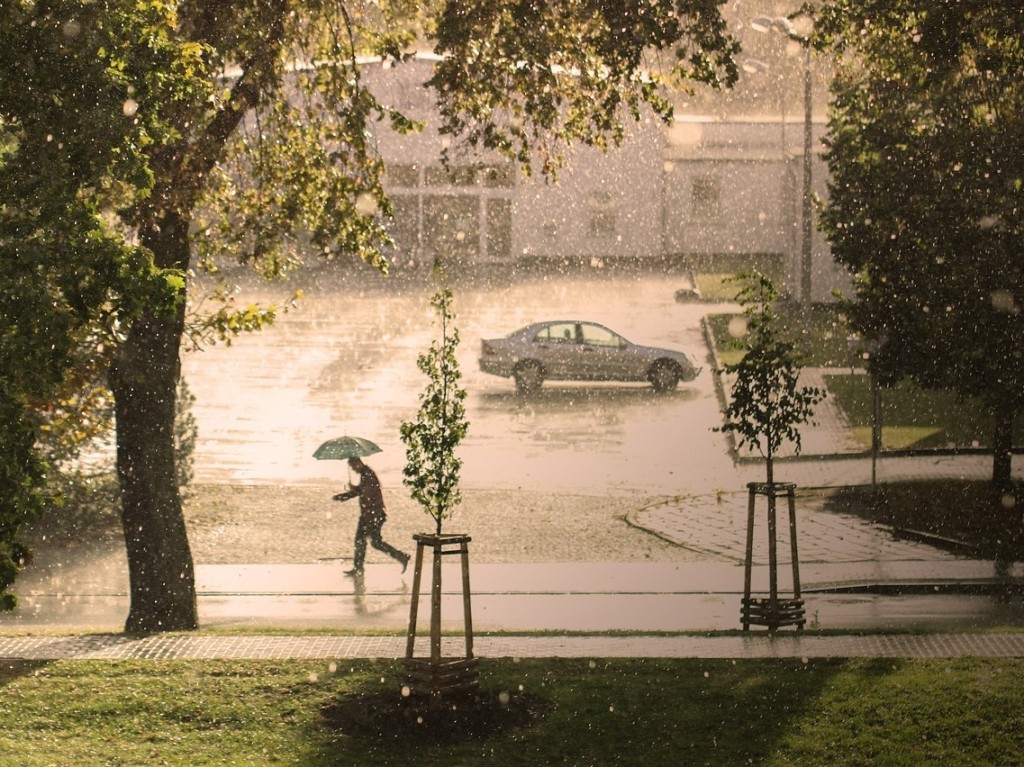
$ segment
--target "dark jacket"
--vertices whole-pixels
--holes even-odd
[[[359,496],[361,522],[378,526],[383,524],[386,519],[386,512],[381,488],[377,474],[368,466],[364,465],[359,471],[360,475],[360,483],[349,490],[334,496],[334,500],[343,501]]]

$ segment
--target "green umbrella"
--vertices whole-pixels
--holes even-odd
[[[316,459],[343,460],[355,457],[367,456],[381,451],[380,447],[371,441],[364,438],[345,436],[326,441],[317,448],[313,455]]]

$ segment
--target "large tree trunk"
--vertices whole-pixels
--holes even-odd
[[[1015,410],[1009,406],[993,408],[994,423],[993,440],[993,467],[992,486],[998,492],[1002,492],[1012,487],[1012,471],[1013,425],[1015,417]]]
[[[122,492],[122,518],[129,568],[131,605],[124,630],[133,633],[197,629],[198,622],[193,561],[187,535],[175,469],[174,433],[176,396],[180,373],[179,350],[185,312],[184,297],[173,310],[163,313],[147,313],[133,321],[127,337],[118,350],[111,374],[117,425],[117,469]],[[142,242],[157,255],[160,266],[188,267],[188,222],[176,214],[165,214],[158,225],[142,232]]]

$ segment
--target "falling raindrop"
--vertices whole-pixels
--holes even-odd
[[[125,116],[132,117],[136,115],[139,105],[133,98],[129,98],[124,101],[122,109]]]
[[[363,216],[370,216],[375,215],[378,211],[378,204],[373,195],[367,192],[361,192],[356,197],[355,204],[356,212]]]
[[[735,316],[729,320],[728,327],[728,333],[733,338],[743,338],[747,333],[747,325],[746,318],[741,316]]]
[[[1000,289],[992,292],[991,297],[991,304],[996,311],[1011,314],[1017,314],[1019,310],[1010,291]]]

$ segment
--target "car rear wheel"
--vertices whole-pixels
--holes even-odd
[[[533,360],[527,360],[518,364],[514,370],[513,375],[517,391],[521,393],[528,393],[536,391],[540,388],[543,382],[543,371],[540,364]]]
[[[648,377],[655,391],[659,392],[672,390],[678,385],[681,375],[678,365],[668,360],[661,360],[654,363],[649,372]]]

